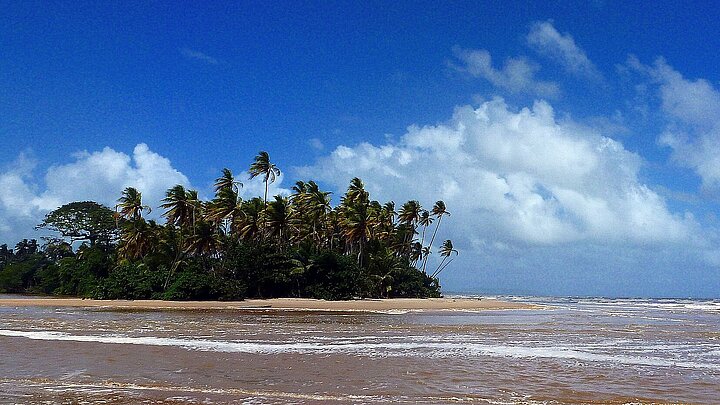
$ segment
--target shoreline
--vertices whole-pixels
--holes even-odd
[[[516,302],[510,302],[487,298],[478,299],[468,298],[413,298],[371,299],[340,301],[328,301],[315,299],[299,298],[250,299],[243,301],[173,301],[151,300],[101,300],[74,298],[48,298],[44,297],[28,298],[0,298],[0,307],[62,307],[118,309],[167,310],[261,310],[350,312],[403,311],[472,311],[526,309],[542,309],[542,306]]]

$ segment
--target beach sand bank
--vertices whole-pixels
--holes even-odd
[[[51,307],[90,307],[114,309],[135,309],[158,310],[170,309],[179,310],[185,309],[240,310],[262,309],[324,311],[441,311],[448,310],[463,311],[522,309],[538,309],[543,308],[536,305],[514,302],[509,302],[492,299],[455,298],[405,299],[374,299],[339,301],[328,301],[312,299],[294,298],[260,299],[251,299],[243,301],[222,302],[216,301],[172,301],[150,300],[99,300],[71,298],[22,297],[24,298],[8,298],[0,299],[0,307],[28,307],[32,306]]]

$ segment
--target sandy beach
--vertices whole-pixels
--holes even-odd
[[[92,307],[116,309],[173,309],[177,310],[188,309],[239,310],[262,309],[325,311],[408,311],[423,311],[463,310],[472,311],[482,310],[537,309],[541,307],[535,305],[491,299],[449,298],[415,299],[375,299],[340,301],[329,301],[297,298],[253,299],[242,301],[225,302],[213,301],[172,301],[150,300],[98,300],[74,298],[65,298],[26,297],[0,299],[0,307]]]

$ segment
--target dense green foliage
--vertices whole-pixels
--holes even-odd
[[[432,273],[427,271],[428,259],[442,217],[449,215],[442,201],[437,201],[431,211],[424,210],[417,201],[408,201],[396,213],[393,201],[383,204],[372,200],[359,179],[354,179],[336,207],[330,206],[330,192],[321,191],[315,182],[297,182],[291,195],[267,198],[268,185],[281,173],[265,152],[260,152],[250,167],[249,173],[265,182],[265,196],[244,201],[239,195],[240,184],[226,168],[215,182],[215,198],[201,202],[197,192],[178,185],[168,190],[162,206],[165,225],[144,218],[150,207],[143,205],[141,192],[131,187],[124,189],[114,210],[93,202],[71,202],[49,213],[39,227],[57,231],[62,238],[50,239],[41,247],[33,240],[23,240],[12,249],[0,245],[0,292],[57,294],[105,299],[164,299],[173,300],[204,299],[235,300],[250,297],[301,297],[327,299],[350,299],[356,297],[438,297],[440,293],[437,275],[445,269],[457,253],[449,239],[443,242],[439,251],[442,260]]]

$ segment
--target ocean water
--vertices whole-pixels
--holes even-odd
[[[720,301],[499,297],[503,299],[542,304],[546,309],[530,310],[357,313],[351,312],[281,311],[266,309],[221,311],[187,310],[140,311],[80,308],[0,307],[0,403],[236,403],[241,404],[352,403],[423,403],[556,404],[597,403],[720,403]]]

